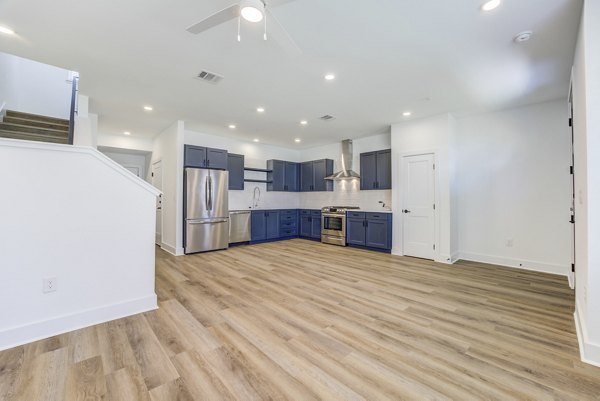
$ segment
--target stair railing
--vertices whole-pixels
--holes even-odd
[[[72,145],[74,140],[75,117],[78,111],[78,104],[77,100],[78,86],[79,76],[73,76],[72,84],[71,101],[70,115],[69,126],[68,143]]]

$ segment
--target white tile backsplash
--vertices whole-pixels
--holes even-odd
[[[379,201],[384,201],[387,210],[391,208],[391,190],[378,190],[360,191],[360,184],[359,180],[353,180],[349,181],[334,181],[334,192],[307,192],[299,193],[300,199],[299,208],[306,209],[319,209],[325,206],[358,206],[361,210],[372,211],[379,211],[384,210]]]

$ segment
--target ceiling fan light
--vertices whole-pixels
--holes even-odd
[[[248,21],[256,23],[261,21],[264,17],[264,11],[265,7],[264,3],[260,0],[243,0],[240,4],[240,13],[243,18]]]

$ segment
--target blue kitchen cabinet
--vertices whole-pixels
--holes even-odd
[[[227,170],[228,163],[227,150],[209,148],[191,145],[184,145],[184,167],[205,168],[218,169]]]
[[[361,177],[360,182],[360,190],[376,190],[391,189],[391,150],[382,150],[380,151],[368,152],[360,154],[360,173]]]
[[[346,221],[346,240],[347,244],[349,244],[361,246],[365,246],[366,240],[366,222],[365,218],[364,213],[353,213],[352,217],[349,212]]]
[[[325,180],[325,177],[333,174],[333,160],[329,159],[321,159],[323,160],[318,160],[301,163],[300,172],[300,191],[304,192],[323,191],[333,191],[333,182],[330,180]]]
[[[290,210],[281,210],[279,218],[280,223],[279,230],[279,238],[292,238],[298,236],[298,212],[295,208]]]
[[[299,172],[298,163],[279,160],[267,160],[267,191],[294,192],[298,192]]]
[[[348,245],[352,245],[388,251],[390,251],[392,246],[392,213],[356,212],[347,212],[346,235],[346,240]]]
[[[270,240],[279,238],[279,211],[275,210],[262,211],[254,210],[251,213],[251,242]]]
[[[313,162],[302,162],[300,169],[300,192],[308,192],[313,191],[314,183],[314,173]]]
[[[303,238],[316,239],[320,240],[321,236],[321,214],[320,210],[313,210],[303,209],[299,211],[299,223],[300,227],[299,232],[299,236]]]
[[[228,153],[227,169],[229,173],[229,184],[228,186],[229,190],[244,190],[244,155],[240,155],[236,154]]]

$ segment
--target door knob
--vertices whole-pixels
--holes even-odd
[[[406,214],[407,213],[411,213],[411,211],[406,209],[402,210],[402,212]]]

